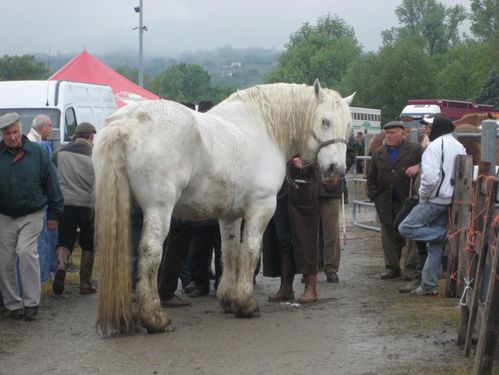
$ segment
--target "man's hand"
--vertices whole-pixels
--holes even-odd
[[[405,172],[405,174],[409,177],[414,177],[418,174],[420,169],[420,165],[418,164],[407,168]]]
[[[54,231],[58,226],[58,221],[54,220],[48,220],[47,223],[47,229],[50,231]]]
[[[296,168],[301,169],[304,167],[303,159],[300,158],[300,157],[296,157],[291,160],[291,164]]]

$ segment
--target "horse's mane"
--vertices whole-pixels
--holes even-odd
[[[318,116],[323,116],[317,110],[317,103],[313,87],[304,85],[280,83],[260,85],[235,93],[229,99],[239,97],[246,105],[249,112],[262,117],[272,138],[281,149],[289,149],[294,146],[301,150],[305,150],[305,144]],[[335,90],[323,89],[324,99],[330,101],[334,117],[331,122],[336,125],[334,129],[334,137],[342,138],[347,136],[349,121],[348,107],[341,97]],[[294,140],[300,140],[302,144],[294,145],[290,144]]]

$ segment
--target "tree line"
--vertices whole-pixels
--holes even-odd
[[[382,31],[382,46],[375,52],[364,52],[356,37],[354,28],[336,15],[329,14],[319,18],[315,24],[306,23],[291,35],[283,53],[266,54],[257,49],[243,54],[228,46],[219,48],[218,55],[226,61],[232,61],[240,57],[245,68],[234,71],[235,76],[223,77],[216,73],[221,60],[215,62],[206,56],[200,56],[204,62],[198,63],[195,54],[184,54],[182,63],[171,59],[155,59],[153,71],[145,74],[145,87],[161,96],[181,102],[197,103],[202,100],[210,100],[217,103],[237,89],[260,83],[287,82],[312,84],[317,77],[323,86],[335,89],[345,96],[357,91],[354,104],[360,107],[381,108],[384,122],[397,117],[409,98],[440,98],[471,101],[494,105],[499,112],[499,82],[496,71],[499,60],[499,0],[471,0],[471,9],[469,13],[460,5],[447,7],[437,0],[402,0],[395,11],[400,26]],[[31,79],[47,79],[48,67],[33,55],[0,57],[0,80]],[[137,69],[119,65],[116,70],[137,83]],[[470,21],[470,35],[458,33],[465,20]]]

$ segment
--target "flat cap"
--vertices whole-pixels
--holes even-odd
[[[420,124],[426,125],[430,125],[430,127],[433,123],[434,117],[432,116],[425,116],[420,120]]]
[[[87,134],[96,133],[96,128],[91,124],[87,122],[83,122],[77,126],[74,133],[77,134]]]
[[[0,117],[0,130],[4,130],[16,122],[19,121],[20,117],[19,113],[13,112],[9,112],[11,113],[7,113]]]
[[[405,129],[404,123],[401,121],[391,121],[384,125],[383,129],[386,130],[394,128],[398,128]]]

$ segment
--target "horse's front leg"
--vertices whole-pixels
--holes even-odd
[[[254,273],[259,257],[262,237],[266,227],[275,209],[275,199],[268,202],[255,205],[256,209],[247,216],[244,227],[243,238],[240,250],[237,254],[237,268],[238,270],[235,288],[235,297],[232,302],[232,307],[235,317],[243,318],[260,317],[258,305],[253,295],[253,283]]]
[[[164,332],[167,326],[170,322],[166,314],[162,312],[157,288],[158,272],[163,250],[163,244],[169,229],[170,216],[164,218],[164,213],[158,210],[153,211],[151,210],[144,214],[144,224],[139,249],[139,257],[138,280],[136,290],[139,320],[149,333],[157,333]]]
[[[220,228],[222,247],[222,255],[223,273],[217,289],[217,297],[223,310],[227,313],[232,313],[232,302],[235,298],[236,293],[235,288],[237,277],[237,255],[240,250],[241,234],[240,236],[242,219],[232,221],[220,220]]]

